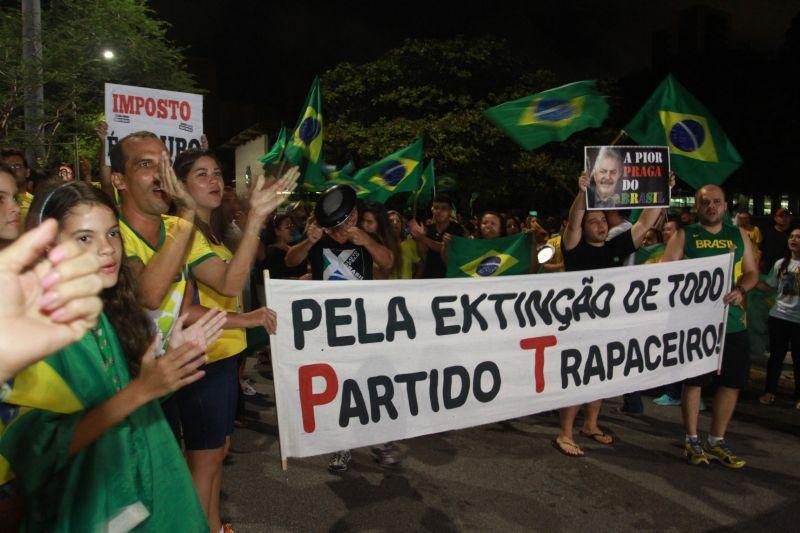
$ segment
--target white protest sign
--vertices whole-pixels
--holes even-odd
[[[730,289],[731,255],[721,255],[702,259],[591,271],[484,278],[399,281],[267,281],[267,304],[278,312],[278,330],[271,343],[282,457],[303,457],[499,421],[663,385],[716,370],[723,350],[726,309],[722,299]]]
[[[173,159],[180,153],[188,149],[201,147],[200,139],[203,133],[203,95],[105,83],[105,119],[109,127],[109,132],[105,149],[107,163],[110,163],[109,154],[111,147],[128,134],[139,131],[149,131],[161,137]]]

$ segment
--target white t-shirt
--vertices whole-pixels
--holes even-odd
[[[788,321],[800,323],[800,260],[791,259],[788,267],[785,273],[778,280],[777,273],[784,259],[779,259],[773,266],[767,278],[766,282],[771,286],[777,288],[776,301],[769,313],[770,316]]]

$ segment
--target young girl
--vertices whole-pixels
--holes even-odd
[[[217,337],[225,318],[211,312],[194,326],[184,330],[179,323],[163,357],[153,357],[160,338],[153,340],[149,323],[134,296],[133,278],[125,259],[114,203],[103,193],[86,182],[68,182],[38,192],[29,214],[29,228],[47,218],[55,218],[59,224],[58,242],[74,240],[100,259],[104,309],[96,327],[79,341],[25,370],[15,378],[5,409],[6,428],[0,440],[0,465],[14,472],[26,502],[22,529],[36,531],[102,531],[106,530],[169,531],[208,531],[208,526],[184,461],[159,405],[157,399],[201,378],[204,345]],[[44,306],[58,306],[58,298]]]
[[[16,200],[17,190],[17,186],[15,177],[11,168],[4,164],[0,163],[0,250],[15,240],[19,235],[21,223],[20,216],[20,207]]]

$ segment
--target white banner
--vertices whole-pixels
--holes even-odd
[[[128,134],[139,131],[149,131],[161,137],[173,159],[180,153],[188,149],[200,147],[200,139],[203,133],[203,95],[105,83],[105,119],[109,126],[109,131],[106,148],[106,162],[110,164],[109,155],[111,147]]]
[[[593,271],[485,278],[393,281],[267,281],[267,304],[278,312],[278,330],[271,343],[282,458],[303,457],[499,421],[663,385],[717,369],[723,346],[726,309],[722,299],[729,290],[732,265],[730,254],[695,260]]]

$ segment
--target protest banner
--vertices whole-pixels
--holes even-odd
[[[670,169],[669,148],[660,146],[586,146],[585,151],[585,171],[589,181],[586,197],[587,210],[609,209],[625,209],[669,207],[670,197],[669,179]]]
[[[106,162],[110,164],[109,157],[110,149],[121,139],[131,133],[142,131],[149,131],[161,137],[173,159],[184,150],[201,147],[200,139],[203,133],[203,95],[105,83],[105,119],[109,126],[109,133],[105,147]]]
[[[495,422],[663,385],[717,370],[723,347],[726,311],[722,298],[729,291],[733,257],[724,255],[692,260],[590,271],[542,275],[402,281],[318,281],[266,280],[267,304],[277,312],[278,326],[271,344],[282,459],[314,455]]]

